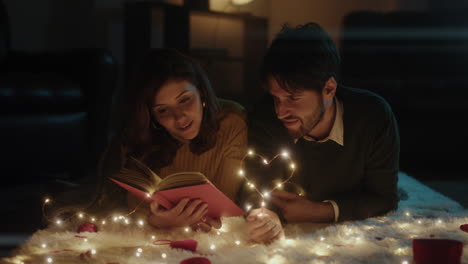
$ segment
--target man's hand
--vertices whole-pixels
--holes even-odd
[[[247,229],[249,240],[260,243],[270,243],[284,236],[284,232],[280,221],[277,215],[273,212],[265,208],[258,208],[260,209],[255,209],[250,212],[246,219],[247,221]]]
[[[151,211],[148,217],[148,222],[153,226],[160,228],[168,228],[186,226],[191,226],[200,221],[205,216],[208,211],[208,205],[200,200],[195,200],[191,201],[187,198],[183,198],[177,205],[171,209],[167,210],[160,206],[154,200],[150,205],[150,209]]]
[[[210,232],[212,228],[220,229],[222,227],[222,223],[220,218],[213,218],[206,216],[207,217],[203,217],[200,222],[199,222],[194,225],[192,225],[192,229],[195,231],[202,230],[200,231],[206,232]]]
[[[271,194],[273,203],[280,208],[284,217],[289,223],[300,222],[332,222],[334,219],[334,212],[333,207],[330,203],[316,202],[308,200],[307,199],[296,194],[283,191],[276,191]]]

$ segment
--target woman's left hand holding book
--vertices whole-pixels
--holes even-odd
[[[172,209],[166,209],[158,204],[155,200],[150,203],[150,212],[148,219],[149,224],[158,228],[170,228],[188,226],[193,227],[191,228],[197,230],[199,229],[206,232],[210,231],[212,227],[219,228],[221,227],[221,221],[218,219],[213,219],[206,216],[208,209],[208,205],[201,200],[198,199],[194,200],[189,200],[187,197],[179,201]]]

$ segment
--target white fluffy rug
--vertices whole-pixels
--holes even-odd
[[[104,224],[98,218],[94,221],[100,230],[96,233],[76,233],[77,226],[90,219],[69,223],[55,224],[44,230],[39,230],[24,244],[14,252],[14,256],[0,260],[1,263],[97,263],[108,264],[179,263],[185,259],[193,257],[206,257],[213,263],[269,263],[273,264],[300,263],[412,263],[412,251],[411,242],[413,238],[449,238],[464,242],[464,253],[462,263],[468,263],[468,234],[460,230],[460,225],[468,223],[468,212],[457,203],[423,185],[401,172],[399,178],[399,187],[407,192],[408,199],[400,201],[398,210],[383,217],[371,218],[363,221],[349,222],[329,226],[291,225],[286,227],[286,238],[269,245],[249,244],[246,240],[243,218],[224,219],[223,229],[209,233],[196,233],[182,229],[170,233],[158,231],[146,225],[141,226],[136,219],[130,219],[130,223],[125,223],[125,219],[119,219],[115,222],[111,219]],[[184,240],[193,239],[198,241],[197,253],[178,249],[172,249],[167,245],[153,245],[154,240]]]

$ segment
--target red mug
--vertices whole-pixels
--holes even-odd
[[[412,241],[414,264],[460,264],[463,251],[463,243],[459,241],[455,240],[447,239],[415,239]]]

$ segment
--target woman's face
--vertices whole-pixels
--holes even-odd
[[[203,117],[203,107],[198,89],[192,84],[185,80],[170,80],[161,86],[154,98],[152,111],[154,116],[159,124],[163,126],[172,136],[178,139],[189,140],[193,139],[198,135]]]

